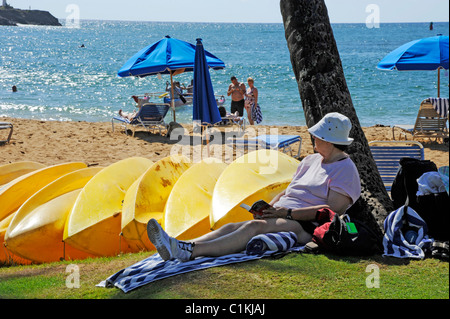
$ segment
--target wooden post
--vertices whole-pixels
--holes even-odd
[[[173,72],[171,71],[170,70],[171,87],[171,105],[173,113],[173,118],[174,122],[176,122],[175,105],[174,93],[173,80]]]

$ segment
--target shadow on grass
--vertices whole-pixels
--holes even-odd
[[[173,298],[177,299],[230,298],[242,298],[248,293],[249,298],[260,298],[257,294],[260,290],[254,286],[262,285],[261,290],[266,286],[279,285],[281,281],[291,279],[300,283],[302,280],[309,281],[321,280],[325,277],[334,278],[336,272],[340,272],[339,265],[353,269],[355,264],[371,264],[375,263],[387,265],[408,265],[409,260],[386,258],[380,255],[361,257],[352,257],[329,254],[289,253],[289,254],[257,260],[211,268],[178,275],[153,282],[143,286],[126,294],[117,288],[110,288],[117,290],[110,298],[129,299],[162,299]],[[265,283],[258,282],[262,279]],[[251,285],[249,288],[246,283]]]

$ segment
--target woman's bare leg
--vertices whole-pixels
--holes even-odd
[[[246,246],[250,239],[259,234],[283,231],[291,231],[296,233],[300,243],[307,243],[312,237],[304,231],[299,223],[295,221],[283,219],[265,219],[263,220],[253,220],[241,223],[235,230],[220,237],[216,237],[212,240],[199,242],[193,241],[195,245],[192,252],[192,258],[200,256],[220,256],[240,252],[245,250]]]
[[[136,112],[130,113],[121,111],[123,110],[121,108],[118,113],[121,117],[125,118],[131,121],[135,116],[136,114]]]
[[[252,105],[248,104],[245,104],[245,108],[247,113],[248,119],[250,125],[254,125],[254,122],[253,121],[251,111],[252,113]]]
[[[190,241],[197,243],[209,241],[222,237],[228,234],[233,232],[239,228],[244,224],[248,222],[246,220],[245,222],[233,223],[228,224],[224,225],[218,229]]]
[[[310,241],[312,236],[304,231],[300,224],[296,221],[279,218],[275,219],[262,219],[227,225],[216,231],[201,237],[191,242],[179,241],[171,237],[166,233],[155,219],[151,219],[147,225],[147,233],[151,242],[153,243],[164,260],[168,260],[172,258],[176,258],[182,261],[187,261],[200,256],[221,256],[243,251],[250,240],[255,236],[260,234],[284,231],[293,231],[297,236],[298,243],[304,244]]]

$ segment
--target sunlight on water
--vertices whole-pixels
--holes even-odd
[[[245,82],[248,76],[253,77],[260,93],[260,101],[264,118],[263,124],[294,125],[305,125],[297,84],[292,69],[282,24],[235,24],[87,21],[81,21],[81,28],[29,26],[23,27],[0,27],[0,116],[69,121],[108,121],[121,109],[132,111],[134,104],[130,96],[153,92],[163,92],[170,76],[138,78],[119,78],[116,73],[126,61],[139,50],[167,35],[193,43],[197,37],[201,37],[206,49],[225,61],[226,69],[210,72],[216,95],[225,95],[232,75]],[[332,25],[353,103],[362,125],[409,123],[414,121],[420,101],[431,96],[437,96],[437,72],[389,72],[377,70],[376,65],[387,53],[406,42],[438,33],[448,34],[448,23],[435,23],[435,31],[429,31],[426,23],[411,24],[382,24],[379,29],[367,29],[364,24],[344,24]],[[188,124],[192,119],[192,106],[184,106],[177,109],[177,121]],[[441,71],[441,96],[448,97],[448,75]],[[176,76],[176,80],[187,85],[193,79],[192,72]],[[18,87],[18,93],[10,92],[13,85]],[[230,100],[227,96],[226,105],[229,111]]]

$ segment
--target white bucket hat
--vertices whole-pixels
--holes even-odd
[[[333,144],[344,145],[349,145],[353,142],[353,138],[349,138],[349,133],[352,127],[351,122],[348,117],[336,112],[332,112],[325,115],[320,121],[310,128],[308,130],[310,134],[317,138]]]

